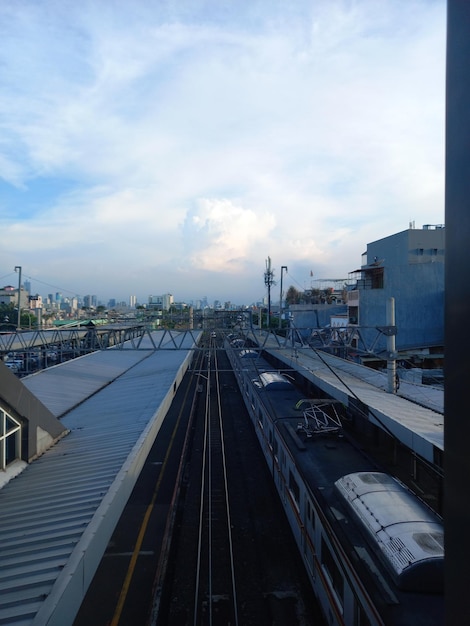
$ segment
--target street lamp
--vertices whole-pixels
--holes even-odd
[[[14,270],[19,272],[18,293],[18,311],[17,326],[17,330],[21,330],[21,279],[22,267],[20,266],[15,266]]]
[[[279,313],[279,329],[281,329],[282,323],[282,309],[283,289],[283,271],[285,270],[287,274],[288,269],[287,266],[281,266],[281,273],[280,288],[280,292]]]

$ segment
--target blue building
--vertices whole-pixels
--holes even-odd
[[[387,302],[393,297],[395,304],[395,323],[397,330],[395,339],[396,351],[405,358],[414,358],[420,361],[442,357],[444,341],[444,280],[445,258],[445,225],[426,225],[421,229],[411,228],[368,244],[360,268],[352,273],[356,278],[356,285],[348,294],[348,324],[357,325],[368,347],[376,340],[374,352],[386,351],[386,335],[378,335],[377,328],[387,326]]]

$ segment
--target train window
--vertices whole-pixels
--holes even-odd
[[[315,528],[315,517],[313,508],[311,503],[307,498],[307,518],[311,528],[313,531]]]
[[[277,458],[278,454],[278,442],[276,438],[274,438],[273,445],[273,449],[275,457]]]
[[[438,447],[433,447],[434,464],[441,468],[443,467],[443,451],[437,448]]]
[[[323,537],[322,536],[321,547],[321,559],[322,565],[328,577],[341,607],[343,607],[344,581],[340,571]]]
[[[362,605],[358,602],[357,598],[354,598],[354,626],[370,626],[370,621],[366,614]]]
[[[299,507],[300,503],[300,491],[299,486],[295,478],[290,470],[289,471],[289,489],[293,496],[297,507]]]

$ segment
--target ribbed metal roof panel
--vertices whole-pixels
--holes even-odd
[[[61,420],[71,432],[0,490],[0,624],[43,624],[64,626],[71,624],[133,486],[171,402],[175,380],[179,382],[190,358],[190,352],[185,350],[141,351],[110,350],[84,357],[42,373],[43,388],[38,375],[30,377],[27,382],[35,381],[31,388],[45,404],[56,407],[58,414],[69,411]],[[188,338],[187,347],[191,349],[192,339]]]
[[[45,406],[58,418],[91,395],[110,383],[136,364],[149,356],[148,352],[138,350],[130,351],[107,350],[93,353],[44,370],[23,379],[25,386],[40,399]]]

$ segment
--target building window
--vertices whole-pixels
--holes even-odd
[[[2,409],[0,409],[0,470],[5,470],[7,466],[17,459],[21,458],[21,424]]]

